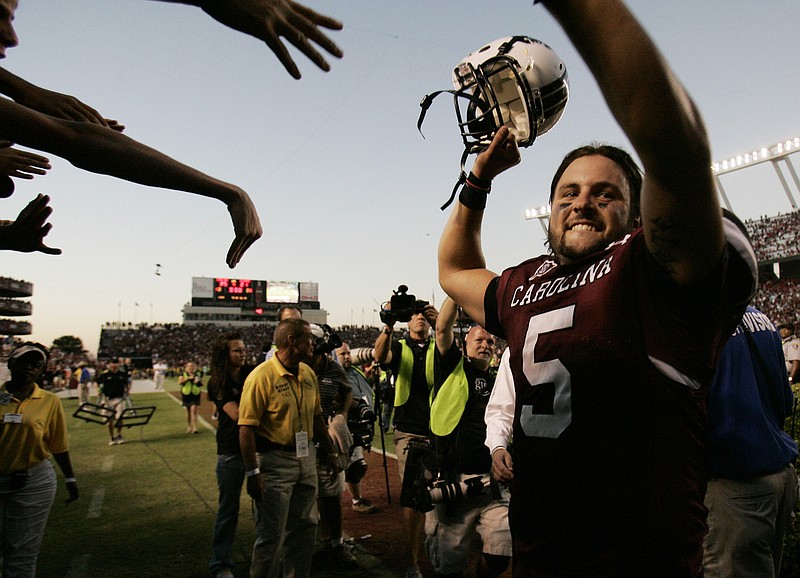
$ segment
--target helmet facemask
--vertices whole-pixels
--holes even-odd
[[[561,116],[568,100],[568,83],[566,69],[552,50],[540,41],[526,37],[512,37],[493,42],[462,60],[453,72],[454,100],[459,126],[465,146],[471,152],[479,152],[488,146],[497,130],[502,126],[508,126],[517,139],[519,147],[530,147],[537,137],[552,128]]]
[[[465,179],[464,167],[468,154],[481,152],[488,147],[500,127],[507,126],[515,136],[519,147],[530,147],[537,137],[549,131],[560,120],[568,100],[569,88],[566,68],[556,53],[543,42],[524,36],[513,36],[493,41],[463,59],[454,69],[452,75],[454,90],[438,91],[423,98],[418,125],[420,130],[424,117],[434,98],[443,92],[452,93],[459,127],[465,148],[461,161],[461,175],[451,198],[451,202],[458,187]]]

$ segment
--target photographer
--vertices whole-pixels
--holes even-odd
[[[322,553],[329,554],[332,562],[342,568],[358,568],[358,560],[343,541],[342,532],[342,511],[341,498],[344,488],[345,474],[343,470],[349,461],[349,450],[352,441],[347,427],[347,414],[353,400],[351,386],[341,366],[330,357],[330,353],[341,344],[340,338],[331,332],[330,327],[312,324],[311,329],[314,340],[313,358],[310,364],[318,379],[322,417],[328,429],[328,434],[332,440],[338,442],[337,452],[341,452],[340,466],[342,470],[331,471],[322,454],[318,454],[317,468],[318,490],[318,498],[317,502],[320,516],[320,531],[325,547]]]
[[[429,431],[430,408],[429,397],[434,384],[433,367],[435,340],[429,335],[431,326],[435,326],[438,315],[436,308],[407,294],[407,287],[401,285],[388,306],[381,311],[381,319],[386,325],[375,342],[374,357],[383,367],[388,367],[396,377],[395,386],[395,423],[394,442],[401,482],[404,475],[409,442],[426,442]],[[407,507],[403,512],[411,565],[406,574],[406,578],[415,578],[420,576],[418,560],[424,516]],[[408,322],[408,337],[395,342],[391,338],[397,321]]]
[[[380,370],[376,363],[371,362],[365,363],[361,370],[353,364],[350,347],[346,342],[334,351],[351,385],[353,402],[348,413],[348,426],[353,437],[353,446],[351,450],[350,461],[345,473],[345,478],[352,500],[352,507],[354,511],[361,513],[373,513],[378,508],[366,498],[362,497],[360,484],[367,471],[367,466],[364,456],[364,450],[369,451],[374,433],[374,424],[376,417],[373,390],[370,380],[377,384],[380,374]]]
[[[439,488],[444,499],[427,513],[425,523],[426,547],[431,564],[439,575],[451,577],[463,576],[471,554],[469,546],[479,536],[484,556],[479,561],[478,576],[499,577],[508,567],[512,549],[508,518],[509,489],[504,486],[491,493],[488,483],[492,462],[488,448],[484,444],[486,429],[484,415],[488,399],[494,384],[494,375],[489,366],[494,354],[495,338],[480,326],[473,326],[465,336],[463,353],[455,343],[453,327],[457,312],[457,305],[448,297],[443,303],[436,330],[436,352],[434,397],[431,406],[432,449],[438,457],[438,481],[448,486]],[[455,488],[455,492],[448,492],[446,488]]]

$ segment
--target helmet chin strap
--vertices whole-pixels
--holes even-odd
[[[417,126],[419,132],[425,138],[421,128],[427,112],[435,98],[444,93],[452,94],[456,108],[458,108],[458,98],[465,98],[477,104],[481,103],[480,99],[469,93],[463,90],[439,90],[423,97],[420,103],[421,111],[418,119]],[[449,198],[439,209],[443,211],[453,202],[460,186],[466,182],[467,175],[465,171],[465,165],[469,154],[483,150],[485,146],[477,143],[469,144],[465,144],[465,149],[461,156],[460,165],[460,173]]]

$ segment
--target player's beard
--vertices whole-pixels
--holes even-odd
[[[612,243],[620,239],[626,234],[631,232],[637,226],[638,220],[628,219],[624,226],[620,226],[605,230],[603,235],[598,237],[597,241],[589,245],[584,245],[579,249],[567,245],[566,238],[566,231],[562,230],[560,237],[556,239],[552,231],[552,227],[548,229],[547,243],[550,251],[561,264],[573,263],[590,255],[603,250]]]
[[[606,248],[609,244],[618,239],[607,239],[606,234],[599,238],[593,245],[584,246],[578,250],[567,245],[566,240],[566,235],[562,234],[559,239],[555,239],[553,233],[548,230],[548,237],[547,241],[550,248],[550,252],[556,257],[561,264],[572,263],[594,253],[601,251]]]

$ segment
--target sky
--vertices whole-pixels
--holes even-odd
[[[61,335],[77,335],[94,355],[103,322],[180,322],[194,276],[318,282],[321,307],[329,312],[329,324],[379,324],[377,309],[401,283],[420,298],[440,304],[445,296],[437,283],[436,246],[449,211],[439,211],[457,179],[462,146],[451,98],[441,95],[428,112],[421,136],[416,127],[421,97],[436,90],[451,88],[450,72],[464,56],[496,38],[522,34],[544,41],[562,57],[569,73],[570,99],[559,125],[522,152],[522,163],[495,180],[484,219],[483,240],[488,267],[497,272],[544,251],[544,232],[539,222],[524,220],[524,209],[546,204],[552,174],[566,152],[591,140],[631,147],[611,116],[587,68],[547,11],[528,0],[405,0],[306,0],[309,7],[343,21],[345,30],[329,34],[345,53],[325,74],[292,48],[304,78],[293,80],[263,43],[218,24],[195,7],[147,0],[72,0],[57,2],[20,1],[15,23],[21,45],[9,50],[2,66],[35,84],[74,96],[127,126],[125,134],[217,178],[234,183],[252,195],[265,232],[232,271],[224,259],[234,233],[224,205],[217,201],[175,191],[145,187],[79,170],[51,155],[52,171],[31,181],[16,180],[16,194],[2,201],[3,218],[13,218],[39,191],[51,195],[53,229],[46,243],[64,249],[61,256],[2,252],[0,275],[33,282],[32,339],[48,344]],[[631,0],[629,4],[700,107],[716,160],[800,136],[800,68],[796,40],[800,3],[793,0],[744,1],[740,0]],[[721,177],[733,209],[744,219],[791,211],[792,207],[772,166],[764,164]]]

